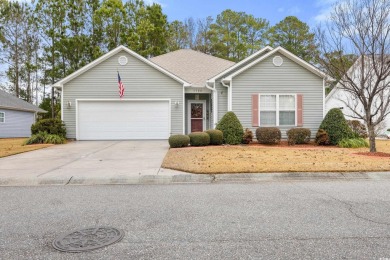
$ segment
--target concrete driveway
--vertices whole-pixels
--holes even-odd
[[[153,176],[175,174],[171,171],[159,168],[169,147],[167,140],[158,141],[76,141],[64,145],[60,145],[3,158],[0,158],[0,184],[5,185],[9,184],[10,180],[17,184],[18,179],[23,184],[46,184],[60,184],[72,182],[72,184],[84,184],[87,179],[91,183],[102,183],[107,184],[107,180],[112,179],[125,179],[132,178],[137,180],[142,176]]]

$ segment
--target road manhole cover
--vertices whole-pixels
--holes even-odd
[[[66,252],[75,252],[73,253],[88,251],[100,248],[120,241],[124,236],[124,232],[118,229],[110,227],[97,227],[95,228],[87,228],[73,231],[62,235],[55,239],[52,244],[55,249]]]

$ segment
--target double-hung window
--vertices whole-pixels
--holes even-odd
[[[0,112],[0,123],[4,123],[5,121],[5,112]]]
[[[259,108],[260,122],[260,126],[296,126],[296,116],[297,112],[296,99],[296,94],[259,94]]]

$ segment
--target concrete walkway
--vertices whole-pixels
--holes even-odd
[[[390,173],[386,172],[360,173],[275,173],[243,174],[210,174],[200,175],[160,168],[165,155],[169,147],[167,141],[78,141],[12,156],[0,158],[0,186],[24,186],[47,185],[73,185],[122,184],[160,184],[183,183],[207,183],[230,182],[246,182],[307,180],[358,179],[373,179],[377,180],[390,179]]]

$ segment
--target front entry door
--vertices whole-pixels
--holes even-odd
[[[201,132],[205,130],[205,109],[206,105],[205,101],[190,101],[189,104],[189,110],[190,132]]]

